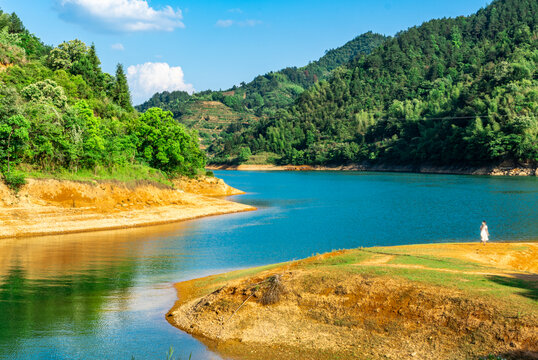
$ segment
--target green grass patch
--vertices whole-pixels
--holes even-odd
[[[538,303],[538,285],[530,281],[502,276],[455,273],[438,271],[434,269],[418,269],[396,268],[377,266],[350,266],[341,269],[354,274],[366,274],[375,276],[398,277],[411,281],[425,284],[458,289],[479,296],[487,296],[492,298],[496,301],[508,301],[512,304],[517,304],[524,307],[529,311],[536,312]]]
[[[61,169],[56,171],[46,171],[37,169],[27,166],[21,166],[20,170],[26,178],[45,179],[52,179],[78,181],[90,181],[94,180],[101,181],[118,181],[127,183],[144,182],[159,184],[168,187],[172,187],[173,185],[169,178],[161,171],[144,165],[136,164],[110,167],[104,167],[98,166],[93,170],[85,169],[81,169],[77,171],[70,171],[65,169]]]
[[[18,192],[22,186],[26,185],[26,178],[25,174],[19,171],[14,171],[7,173],[7,172],[3,174],[3,181],[9,188],[15,192]]]
[[[515,251],[525,251],[529,250],[529,247],[528,246],[520,245],[513,245],[510,250]]]
[[[242,164],[253,165],[263,165],[276,164],[276,162],[281,156],[271,152],[259,152],[259,153],[251,155],[249,159],[245,162]]]
[[[361,251],[354,251],[344,254],[330,257],[326,259],[322,259],[313,261],[304,266],[308,268],[316,267],[321,265],[326,266],[344,266],[349,265],[356,264],[369,259],[373,257],[373,254]]]
[[[387,263],[391,264],[412,265],[419,265],[435,269],[445,269],[465,271],[482,270],[486,270],[487,267],[476,263],[463,261],[463,260],[451,258],[439,258],[431,256],[398,255]]]

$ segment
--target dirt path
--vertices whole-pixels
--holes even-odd
[[[391,264],[375,262],[370,262],[366,261],[353,265],[360,266],[376,266],[386,268],[411,269],[431,270],[432,271],[449,273],[458,274],[473,275],[496,276],[503,276],[515,278],[522,275],[528,275],[528,279],[533,279],[533,281],[538,281],[538,275],[534,274],[529,276],[528,273],[520,272],[515,272],[499,271],[495,272],[475,271],[468,271],[449,269],[444,269],[428,267],[423,265],[413,265],[395,264]]]
[[[389,263],[389,262],[395,258],[395,255],[383,255],[379,256],[376,256],[370,259],[361,262],[356,265],[364,265],[362,266],[371,265],[381,265]]]
[[[462,260],[500,269],[504,269],[508,272],[514,271],[524,271],[538,273],[538,242],[520,242],[518,243],[490,243],[485,246],[475,243],[424,244],[420,245],[397,246],[390,248],[381,248],[375,249],[376,253],[388,253],[397,255],[403,253],[411,256],[415,255],[422,256],[437,256]]]
[[[360,266],[376,266],[384,268],[415,269],[427,270],[458,274],[473,275],[496,276],[504,276],[514,278],[525,276],[527,280],[538,282],[538,274],[529,274],[528,272],[516,270],[508,264],[513,263],[520,264],[516,267],[536,271],[537,269],[533,261],[538,250],[536,250],[537,244],[530,243],[520,246],[526,246],[536,249],[523,251],[518,254],[496,253],[495,249],[499,247],[494,245],[482,250],[488,252],[487,257],[482,256],[478,257],[475,252],[467,253],[452,250],[446,253],[461,259],[470,259],[478,263],[483,263],[491,266],[494,264],[498,267],[504,268],[507,270],[497,271],[468,271],[435,267],[430,267],[422,265],[391,264],[390,262],[396,258],[398,254],[386,254],[382,252],[368,251],[370,253],[375,254],[372,258],[359,262],[353,265]],[[470,244],[458,244],[462,247]],[[518,261],[525,257],[527,261]]]

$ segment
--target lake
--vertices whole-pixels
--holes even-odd
[[[0,240],[0,359],[132,359],[164,359],[171,345],[175,355],[185,359],[221,359],[196,340],[169,325],[163,317],[177,299],[172,283],[234,269],[302,258],[336,249],[366,246],[443,242],[478,242],[480,221],[487,220],[492,241],[538,241],[538,178],[343,172],[248,172],[222,171],[215,174],[231,185],[248,193],[231,199],[258,207],[259,211],[213,217],[162,226],[113,231],[7,240]]]

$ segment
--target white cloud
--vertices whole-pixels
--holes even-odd
[[[172,67],[165,63],[157,63],[147,62],[147,63],[129,66],[127,69],[127,76],[134,104],[139,104],[151,97],[156,92],[179,90],[194,93],[194,88],[192,84],[186,84],[184,81],[184,74],[182,68],[178,66]]]
[[[120,43],[116,43],[111,45],[111,49],[121,51],[125,50],[124,46],[122,46],[124,45]]]
[[[244,12],[239,8],[231,8],[233,9],[228,9],[228,12],[233,13],[238,13],[240,14]]]
[[[215,26],[223,28],[229,27],[233,25],[235,21],[228,19],[224,20],[218,20],[215,25]]]
[[[263,21],[250,19],[248,20],[246,20],[238,22],[238,25],[244,27],[252,27],[263,23],[261,22]]]
[[[242,27],[254,27],[254,26],[262,24],[262,21],[258,20],[251,19],[240,21],[236,21],[229,19],[225,19],[227,20],[218,20],[215,25],[216,26],[222,28],[226,28],[235,25]]]
[[[110,32],[163,31],[172,31],[177,28],[184,28],[182,13],[180,9],[175,10],[171,7],[167,6],[159,10],[152,8],[146,0],[58,0],[57,9],[64,20],[77,23],[87,27],[91,30]]]

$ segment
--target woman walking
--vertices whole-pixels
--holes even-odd
[[[483,245],[486,245],[486,243],[489,239],[489,234],[488,227],[486,223],[486,221],[483,221],[480,228],[480,234]]]

